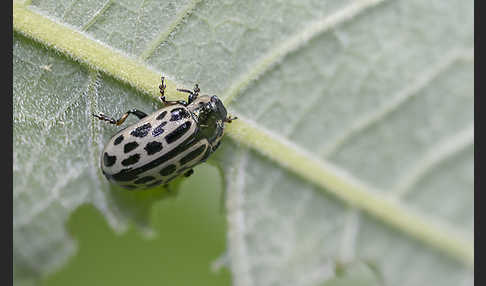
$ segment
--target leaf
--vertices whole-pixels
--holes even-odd
[[[63,226],[70,212],[83,203],[93,203],[114,227],[121,230],[127,218],[135,218],[142,223],[153,196],[119,199],[122,193],[109,189],[98,171],[98,152],[114,129],[89,118],[93,110],[118,115],[135,106],[143,110],[155,109],[155,102],[144,95],[156,97],[160,73],[169,77],[169,96],[180,97],[174,88],[199,83],[204,93],[218,94],[238,120],[228,126],[225,142],[215,156],[227,181],[228,261],[235,285],[334,285],[351,285],[356,272],[367,272],[367,281],[383,281],[384,285],[473,285],[473,277],[473,81],[474,69],[473,1],[297,1],[293,2],[225,1],[135,2],[130,1],[82,2],[33,1],[31,6],[14,2],[14,262],[16,277],[42,275],[62,264],[75,249]],[[340,265],[373,265],[372,271],[351,267],[347,278],[334,277]],[[161,190],[154,197],[164,196]]]

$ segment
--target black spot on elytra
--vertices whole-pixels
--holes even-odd
[[[166,117],[167,111],[163,111],[163,112],[159,114],[156,118],[157,120],[161,120],[164,119],[165,115]]]
[[[133,155],[132,155],[126,159],[121,162],[122,165],[125,166],[131,165],[136,163],[138,162],[140,158],[140,154],[135,154]]]
[[[171,116],[170,121],[175,121],[179,120],[183,118],[187,118],[190,116],[187,110],[183,108],[176,108],[171,110]]]
[[[118,145],[119,144],[123,141],[124,137],[125,136],[121,135],[117,137],[114,141],[114,145]]]
[[[131,181],[135,179],[136,179],[138,174],[134,174],[132,168],[127,168],[123,169],[119,172],[115,174],[111,175],[105,174],[106,177],[110,180],[112,180],[122,182]]]
[[[146,183],[155,179],[155,177],[151,176],[145,176],[147,177],[143,177],[133,182],[136,184],[142,184]]]
[[[153,187],[162,183],[162,180],[158,180],[146,186],[147,188],[152,187]]]
[[[176,166],[173,164],[170,165],[162,169],[159,173],[163,176],[167,176],[171,174],[176,170]]]
[[[151,124],[149,123],[143,124],[145,125],[140,126],[134,130],[130,133],[132,136],[139,137],[145,137],[149,132],[151,128]]]
[[[104,164],[106,167],[110,167],[114,165],[116,161],[116,156],[112,156],[108,155],[109,154],[105,152],[103,158]]]
[[[178,127],[173,131],[166,136],[165,138],[168,144],[170,144],[180,138],[190,129],[191,123],[192,122],[188,121]]]
[[[201,146],[195,150],[194,150],[185,156],[180,160],[180,164],[183,165],[187,164],[186,163],[191,161],[196,158],[204,151],[206,146],[204,145]]]
[[[138,143],[134,141],[135,142],[131,142],[124,145],[124,153],[127,153],[133,150],[140,145]]]
[[[152,142],[147,143],[145,147],[144,148],[147,152],[148,155],[151,155],[156,153],[162,150],[162,143],[156,141],[152,141]]]
[[[123,182],[131,181],[137,179],[137,176],[142,173],[154,168],[170,160],[176,156],[180,154],[191,147],[195,138],[193,134],[187,138],[171,150],[154,160],[137,168],[127,168],[123,169],[117,173],[111,175],[107,175],[111,180],[118,181],[125,181]]]
[[[157,136],[158,136],[164,132],[163,126],[164,127],[167,123],[167,121],[166,121],[164,122],[163,122],[155,128],[153,129],[152,134],[154,137]]]

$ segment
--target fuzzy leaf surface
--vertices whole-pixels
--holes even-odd
[[[70,213],[83,203],[95,204],[115,229],[121,230],[129,218],[144,226],[151,201],[166,196],[162,189],[140,194],[116,192],[107,185],[99,170],[99,151],[115,129],[92,118],[92,111],[118,115],[134,107],[146,111],[155,110],[158,81],[161,73],[169,78],[169,97],[181,97],[174,86],[190,88],[197,81],[205,94],[217,94],[238,119],[228,126],[226,138],[214,158],[221,165],[227,185],[226,203],[229,226],[227,260],[236,285],[352,285],[357,274],[386,285],[473,285],[474,182],[473,81],[474,72],[473,1],[464,1],[200,1],[34,1],[30,3],[14,2],[14,267],[17,281],[43,275],[63,264],[76,248],[63,226]],[[352,273],[340,280],[335,277],[336,273]]]

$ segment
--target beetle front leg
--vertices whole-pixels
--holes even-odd
[[[228,116],[228,117],[224,119],[224,122],[229,123],[230,123],[234,120],[238,119],[239,118],[235,116],[235,117]]]
[[[163,103],[165,106],[177,104],[181,104],[185,106],[188,104],[186,102],[182,100],[174,101],[170,101],[166,100],[165,96],[165,92],[166,86],[164,83],[165,78],[162,75],[161,79],[161,83],[159,86],[159,90],[161,95],[159,98]]]
[[[197,83],[196,82],[194,89],[193,87],[193,91],[185,89],[176,89],[181,92],[189,93],[188,100],[188,104],[192,103],[198,97],[200,90]]]

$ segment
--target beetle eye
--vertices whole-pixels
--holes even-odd
[[[226,118],[227,114],[227,113],[226,109],[220,99],[216,96],[212,96],[211,99],[212,104],[213,102],[214,109],[219,115],[221,118],[222,119]]]

